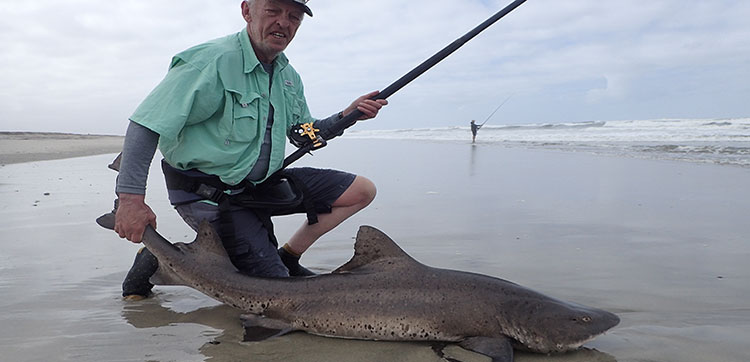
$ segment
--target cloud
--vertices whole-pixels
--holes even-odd
[[[530,0],[392,97],[391,104],[377,120],[361,124],[363,128],[401,128],[462,125],[471,118],[483,118],[511,93],[514,97],[496,117],[499,123],[556,122],[636,118],[748,116],[749,110],[750,27],[744,25],[750,14],[750,2],[727,0],[693,2],[658,0],[637,4],[629,0],[595,1]],[[164,75],[172,55],[195,44],[241,30],[245,26],[240,16],[239,1],[131,1],[105,2],[90,0],[16,2],[4,1],[0,38],[4,47],[0,60],[0,130],[38,130],[123,134],[129,115]],[[287,53],[304,80],[310,108],[315,116],[323,117],[342,109],[361,93],[385,87],[509,3],[509,1],[439,0],[340,2],[312,0],[315,17],[306,19]],[[712,107],[707,101],[722,96]]]

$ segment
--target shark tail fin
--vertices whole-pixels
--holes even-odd
[[[114,230],[115,224],[115,214],[114,212],[110,212],[105,214],[104,214],[96,219],[96,223],[105,229]]]

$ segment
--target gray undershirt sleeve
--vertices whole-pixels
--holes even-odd
[[[315,123],[316,128],[320,129],[320,134],[324,139],[329,140],[335,137],[343,135],[343,131],[337,134],[331,134],[330,129],[333,125],[336,122],[340,119],[338,115],[340,113],[336,113],[329,117],[324,119],[317,120]]]
[[[130,121],[124,141],[119,173],[115,189],[116,193],[120,193],[139,194],[144,195],[146,191],[146,185],[149,169],[158,145],[159,134],[137,123]]]
[[[123,146],[123,153],[119,173],[117,180],[115,192],[120,193],[139,194],[144,195],[146,191],[146,186],[149,170],[158,145],[159,134],[137,123],[130,121],[126,134]],[[340,136],[343,132],[329,137],[328,130],[332,124],[339,120],[338,113],[336,113],[327,118],[316,121],[316,127],[319,128],[326,139],[330,139],[336,136]],[[270,137],[266,136],[266,142],[270,142]]]

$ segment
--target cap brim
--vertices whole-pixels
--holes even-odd
[[[306,14],[311,17],[313,16],[313,14],[311,10],[305,3],[305,1],[291,0],[289,1],[291,1],[303,9]]]

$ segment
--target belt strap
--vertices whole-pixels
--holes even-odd
[[[258,192],[262,192],[262,184],[256,187],[244,182],[237,186],[231,186],[221,181],[218,176],[205,174],[196,176],[185,174],[170,165],[162,158],[162,168],[168,189],[181,190],[195,194],[206,200],[210,200],[220,205],[222,209],[227,210],[229,202],[236,205],[252,209],[257,211],[262,220],[261,214],[273,215],[273,211],[267,211],[273,207],[261,203],[254,204],[255,197],[248,197],[247,193],[261,188]],[[301,201],[307,216],[308,224],[312,225],[318,222],[317,212],[309,191],[305,184],[296,177],[282,171],[277,174],[285,178],[298,189],[302,196]],[[232,195],[225,191],[237,190],[245,188],[243,193]]]
[[[225,191],[241,188],[243,186],[231,186],[222,182],[218,176],[204,174],[199,176],[189,176],[168,164],[163,158],[161,164],[165,179],[167,188],[173,190],[181,190],[199,195],[203,199],[212,201],[220,204],[228,195]]]

